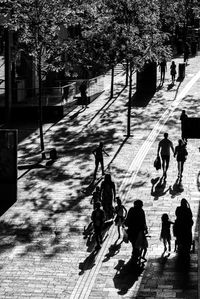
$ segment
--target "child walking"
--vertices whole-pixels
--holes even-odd
[[[164,247],[164,251],[167,251],[167,244],[168,246],[168,251],[171,252],[171,235],[170,228],[173,223],[173,222],[170,221],[169,218],[168,214],[164,213],[166,214],[163,214],[161,218],[162,224],[161,232],[160,237],[160,239],[163,240]]]
[[[119,240],[121,235],[120,232],[120,227],[122,227],[125,219],[127,215],[127,211],[125,207],[124,208],[124,204],[123,206],[121,200],[119,197],[116,198],[117,202],[117,206],[115,208],[116,217],[115,218],[115,225],[117,226],[118,232],[118,238]]]

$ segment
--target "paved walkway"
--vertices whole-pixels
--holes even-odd
[[[111,101],[107,90],[85,110],[77,108],[47,131],[45,135],[45,145],[57,147],[59,158],[53,165],[47,166],[42,163],[36,168],[26,173],[19,171],[18,190],[18,202],[0,218],[1,231],[0,260],[0,298],[91,298],[198,298],[198,235],[199,187],[198,180],[200,161],[199,140],[189,140],[188,145],[189,156],[185,165],[183,181],[183,190],[178,190],[175,183],[177,175],[176,162],[172,157],[166,185],[155,190],[152,184],[156,178],[161,176],[161,172],[157,172],[153,166],[158,143],[165,131],[169,131],[169,137],[176,144],[180,134],[180,114],[182,109],[186,110],[189,116],[198,116],[200,77],[198,68],[200,57],[191,58],[186,73],[186,77],[181,84],[177,83],[170,90],[169,65],[166,81],[162,89],[158,90],[153,98],[148,102],[136,100],[132,103],[131,125],[132,137],[126,139],[126,122],[128,89],[124,87],[124,76],[121,72],[116,79],[115,96]],[[143,270],[134,268],[130,261],[131,244],[116,244],[117,233],[114,224],[106,231],[103,246],[96,255],[93,251],[95,244],[83,238],[84,227],[88,225],[92,208],[90,203],[91,193],[90,189],[94,168],[94,158],[91,152],[101,139],[104,143],[109,156],[105,158],[107,170],[111,173],[117,188],[117,192],[127,207],[132,206],[134,200],[138,198],[143,199],[150,236],[149,240],[148,259]],[[174,212],[182,197],[186,197],[190,203],[194,217],[194,236],[196,243],[196,248],[188,264],[183,267],[174,251],[170,256],[162,258],[163,246],[159,239],[161,224],[160,217],[165,211],[173,221],[175,217]],[[19,145],[19,164],[38,149],[38,134],[34,133]],[[175,59],[177,65],[183,59]]]

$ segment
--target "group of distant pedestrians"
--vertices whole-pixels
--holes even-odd
[[[167,69],[167,63],[166,59],[163,58],[159,64],[159,67],[161,75],[160,79],[160,83],[162,86],[165,80],[165,76]],[[172,83],[173,84],[174,84],[176,77],[177,72],[176,69],[176,65],[174,61],[173,60],[170,66],[170,72]]]

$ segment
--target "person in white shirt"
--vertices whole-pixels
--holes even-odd
[[[164,139],[161,140],[158,145],[158,149],[157,154],[158,156],[161,155],[162,163],[163,173],[163,177],[167,178],[167,171],[169,166],[170,156],[170,148],[172,151],[174,155],[174,149],[173,144],[168,138],[168,133],[164,133]]]

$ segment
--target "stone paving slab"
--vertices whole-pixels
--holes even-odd
[[[176,142],[180,135],[180,124],[177,120],[182,109],[186,109],[190,116],[196,115],[198,104],[198,92],[199,80],[194,84],[186,96],[169,110],[169,114],[165,113],[175,99],[176,91],[179,86],[179,94],[191,80],[197,71],[199,58],[195,57],[187,68],[187,75],[183,83],[168,92],[167,87],[170,82],[168,74],[164,88],[157,93],[146,107],[132,107],[132,123],[133,137],[125,141],[126,125],[126,107],[128,91],[126,89],[116,98],[111,101],[102,96],[103,106],[94,101],[89,109],[78,115],[69,126],[70,116],[64,119],[49,130],[45,137],[45,142],[49,145],[57,145],[59,153],[59,158],[52,167],[32,170],[19,181],[19,200],[1,219],[0,276],[0,298],[77,298],[197,298],[197,247],[195,253],[191,255],[190,270],[187,275],[176,267],[177,257],[174,252],[163,262],[161,258],[163,246],[159,240],[160,224],[160,218],[163,212],[168,211],[173,220],[174,211],[183,195],[190,201],[196,225],[198,214],[198,190],[196,182],[199,166],[198,140],[189,141],[188,146],[189,156],[185,167],[184,192],[177,194],[172,190],[157,198],[151,192],[152,187],[151,180],[160,174],[153,167],[152,162],[155,156],[158,142],[165,130],[169,130],[171,138]],[[111,172],[117,187],[117,191],[126,203],[127,209],[131,206],[134,199],[141,198],[144,202],[150,234],[148,256],[148,260],[141,274],[139,269],[133,269],[129,261],[131,246],[123,243],[114,251],[112,245],[116,239],[116,229],[113,225],[107,230],[103,247],[97,255],[92,255],[94,244],[88,244],[82,234],[84,226],[88,225],[91,213],[90,194],[82,194],[81,190],[87,188],[93,173],[94,162],[91,153],[92,146],[103,136],[110,157],[106,158],[106,165]],[[169,171],[166,188],[173,185],[176,177],[176,162],[172,161]],[[25,149],[24,145],[29,146],[37,145],[37,136],[24,142],[20,150],[20,155]],[[195,224],[195,238],[198,238],[198,230]],[[143,146],[145,142],[149,147],[146,152]],[[161,117],[164,123],[157,123]],[[96,114],[99,108],[101,113]],[[150,135],[152,129],[155,133]]]

